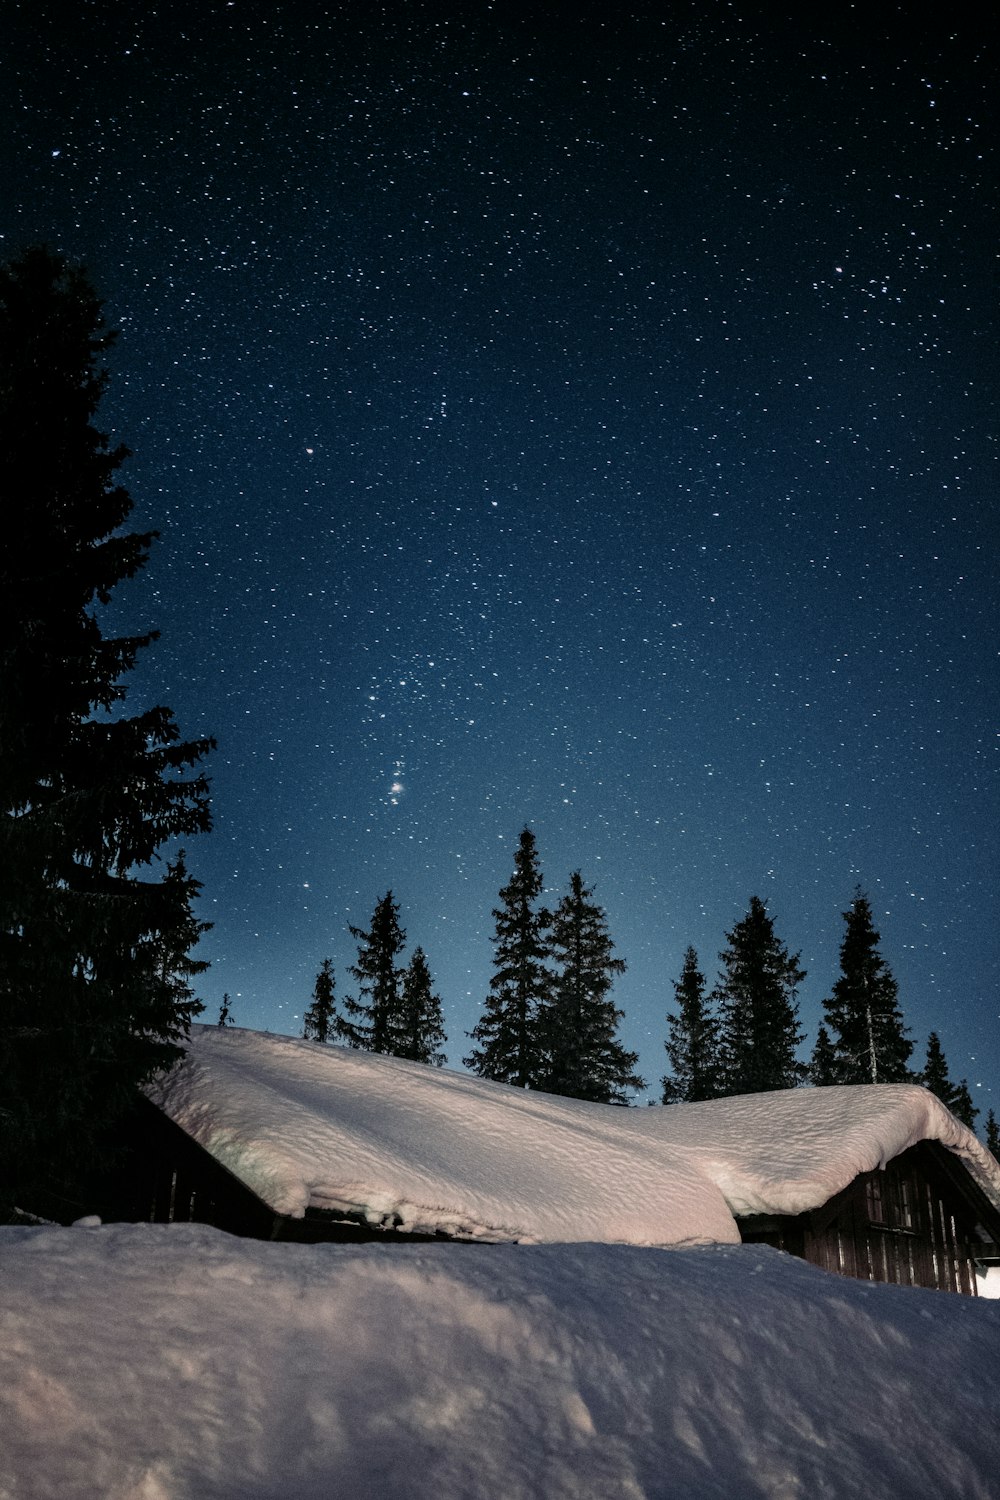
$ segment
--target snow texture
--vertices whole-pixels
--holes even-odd
[[[735,1500],[996,1500],[1000,1470],[1000,1304],[941,1293],[864,1284],[833,1277],[766,1247],[728,1245],[676,1250],[600,1245],[287,1245],[237,1239],[201,1225],[121,1225],[102,1228],[0,1230],[0,1495],[7,1500],[380,1500]]]
[[[926,1089],[902,1085],[803,1089],[664,1108],[623,1109],[544,1095],[396,1059],[234,1028],[195,1027],[187,1059],[150,1090],[152,1099],[276,1212],[301,1217],[307,1207],[330,1209],[412,1232],[443,1232],[460,1238],[528,1243],[617,1242],[657,1246],[739,1241],[734,1214],[799,1212],[822,1205],[861,1172],[875,1169],[921,1139],[937,1140],[956,1153],[1000,1208],[1000,1168],[974,1137]]]
[[[736,1242],[740,1237],[720,1191],[669,1142],[640,1138],[625,1127],[626,1110],[558,1099],[407,1061],[254,1032],[206,1027],[194,1029],[188,1058],[150,1092],[154,1100],[196,1140],[277,1212],[301,1217],[307,1206],[360,1215],[369,1223],[488,1241],[548,1242],[621,1241],[639,1244]]]

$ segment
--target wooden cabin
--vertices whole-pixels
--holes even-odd
[[[737,1218],[744,1243],[768,1243],[829,1271],[863,1280],[977,1294],[977,1272],[997,1262],[1000,1254],[1000,1213],[956,1156],[935,1141],[922,1141],[902,1152],[883,1169],[862,1173],[821,1207],[795,1215],[748,1215]]]
[[[123,1132],[120,1171],[79,1209],[112,1220],[205,1223],[237,1235],[288,1241],[622,1242],[639,1244],[766,1243],[834,1273],[866,1280],[977,1294],[977,1271],[1000,1263],[1000,1165],[931,1093],[912,1085],[808,1088],[649,1109],[621,1109],[527,1092],[421,1065],[267,1034],[194,1027],[187,1059],[139,1101]]]

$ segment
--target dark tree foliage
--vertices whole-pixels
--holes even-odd
[[[1000,1129],[994,1112],[991,1108],[987,1113],[985,1134],[987,1147],[1000,1162]]]
[[[424,950],[418,946],[414,951],[403,976],[399,1037],[396,1053],[400,1057],[440,1067],[447,1061],[444,1047],[446,1041],[441,998],[434,993],[431,976]]]
[[[201,967],[187,951],[207,925],[194,920],[190,906],[198,888],[180,858],[161,873],[152,868],[163,845],[210,827],[206,779],[193,771],[213,742],[181,742],[171,711],[159,706],[128,718],[121,679],[156,634],[105,638],[97,615],[118,584],[142,568],[152,536],[123,530],[133,502],[114,476],[127,455],[92,424],[107,378],[98,365],[114,336],[104,332],[99,303],[85,275],[41,248],[0,269],[0,441],[5,479],[3,545],[0,549],[0,1177],[9,1193],[21,1193],[95,1161],[105,1129],[130,1104],[136,1088],[181,1057],[191,1018],[201,1010],[189,983]]]
[[[720,1008],[720,1091],[728,1095],[771,1091],[792,1087],[801,1082],[807,1069],[794,1056],[803,1034],[797,1020],[796,989],[806,975],[797,960],[778,939],[763,901],[752,896],[747,915],[727,936],[729,947],[721,952],[722,969],[713,996]]]
[[[879,934],[874,927],[869,899],[859,890],[844,917],[846,927],[840,950],[841,974],[834,986],[832,996],[823,1002],[836,1060],[836,1083],[863,1084],[906,1082],[912,1078],[907,1066],[913,1045],[906,1032],[899,1003],[897,982],[878,950]]]
[[[226,991],[222,998],[217,1024],[218,1027],[223,1028],[233,1024],[231,1014],[230,996]]]
[[[593,901],[593,890],[584,885],[580,872],[571,874],[570,888],[554,912],[548,939],[549,956],[554,966],[548,1001],[540,1015],[545,1072],[540,1084],[547,1092],[595,1102],[627,1105],[630,1091],[641,1091],[646,1085],[635,1071],[638,1055],[625,1049],[615,1035],[624,1013],[615,1006],[610,994],[615,976],[625,972],[626,963],[615,956],[604,910]]]
[[[817,1038],[809,1066],[809,1079],[815,1086],[826,1086],[836,1084],[838,1080],[837,1058],[833,1043],[826,1026],[821,1023],[818,1029]]]
[[[936,1095],[957,1118],[970,1129],[974,1129],[974,1122],[980,1111],[973,1103],[967,1080],[963,1078],[957,1085],[951,1080],[946,1059],[937,1032],[930,1032],[924,1068],[919,1076],[919,1081],[931,1092]]]
[[[692,945],[685,952],[681,975],[674,983],[677,1012],[668,1015],[666,1049],[672,1072],[662,1079],[664,1104],[701,1101],[716,1097],[720,1090],[718,1024],[705,996],[705,978],[699,968],[698,954]]]
[[[335,1003],[335,977],[331,958],[324,958],[316,977],[312,994],[312,1003],[304,1015],[303,1038],[326,1043],[339,1033],[339,1026]]]
[[[975,1130],[975,1120],[980,1112],[973,1102],[967,1080],[963,1078],[954,1088],[952,1100],[949,1105],[951,1112],[965,1125],[971,1130]]]
[[[477,1045],[463,1063],[482,1077],[523,1087],[540,1087],[547,1068],[539,1016],[550,992],[551,974],[547,966],[547,937],[552,915],[537,904],[543,888],[534,836],[527,827],[520,835],[513,876],[500,892],[501,906],[495,909],[494,970],[482,1016],[468,1035]]]
[[[345,997],[337,1029],[339,1034],[351,1047],[364,1049],[374,1053],[398,1055],[402,1042],[402,983],[404,971],[398,961],[405,944],[405,933],[399,925],[399,909],[390,889],[375,907],[369,931],[351,925],[349,930],[359,944],[357,962],[348,970],[359,986],[358,998]]]
[[[924,1067],[920,1076],[921,1083],[947,1105],[953,1089],[946,1060],[938,1034],[932,1031],[929,1036]]]

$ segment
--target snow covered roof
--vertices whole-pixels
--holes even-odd
[[[548,1096],[383,1056],[234,1028],[194,1027],[187,1058],[148,1090],[153,1101],[276,1212],[301,1218],[307,1208],[332,1210],[412,1232],[436,1232],[488,1241],[620,1243],[670,1245],[739,1241],[734,1215],[801,1212],[822,1205],[864,1171],[875,1169],[920,1140],[937,1140],[958,1156],[1000,1210],[1000,1168],[971,1133],[932,1095],[918,1086],[895,1085],[795,1090],[653,1109],[625,1109]]]
[[[688,1152],[665,1141],[645,1140],[624,1127],[629,1110],[558,1099],[399,1059],[234,1028],[193,1027],[187,1059],[149,1089],[151,1099],[276,1212],[300,1218],[308,1207],[361,1215],[366,1222],[490,1241],[631,1243],[651,1245],[738,1242],[740,1235],[719,1189],[688,1158]]]
[[[884,1167],[889,1161],[920,1141],[937,1141],[957,1156],[993,1204],[1000,1210],[1000,1167],[971,1131],[957,1120],[935,1095],[918,1085],[891,1084],[797,1089],[628,1112],[633,1130],[674,1146],[718,1186],[734,1214],[795,1214],[820,1207],[854,1180],[858,1174]]]

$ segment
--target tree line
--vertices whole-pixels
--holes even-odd
[[[798,1017],[797,990],[807,973],[779,937],[763,900],[753,895],[745,916],[726,936],[717,982],[709,992],[695,947],[687,947],[666,1022],[669,1072],[661,1081],[663,1104],[701,1101],[803,1085],[921,1083],[971,1129],[978,1114],[966,1079],[952,1081],[938,1034],[931,1032],[923,1069],[910,1067],[914,1044],[905,1027],[895,978],[881,953],[869,898],[859,889],[844,916],[839,975],[823,1005],[823,1018],[809,1062],[798,1056],[805,1036]],[[613,983],[627,965],[615,952],[605,913],[577,870],[555,909],[542,905],[543,881],[535,835],[528,827],[521,831],[512,874],[494,911],[493,971],[481,1016],[468,1036],[474,1045],[462,1063],[481,1078],[595,1102],[625,1104],[646,1085],[636,1072],[637,1055],[624,1048],[616,1033],[624,1015],[611,998]],[[391,891],[377,904],[369,929],[349,928],[359,945],[357,961],[349,970],[359,989],[337,1006],[332,962],[323,960],[304,1022],[304,1036],[443,1066],[445,1038],[441,1000],[434,992],[424,950],[417,947],[408,966],[399,961],[406,940]],[[986,1121],[987,1143],[996,1154],[1000,1144],[996,1118],[991,1110]]]
[[[805,1036],[798,1022],[796,991],[805,976],[797,954],[792,955],[775,934],[773,921],[759,897],[752,897],[747,915],[728,933],[718,980],[709,993],[695,948],[686,949],[681,974],[674,984],[676,1010],[668,1016],[666,1050],[671,1070],[662,1080],[663,1103],[695,1102],[732,1095],[788,1088],[808,1082],[820,1087],[841,1084],[919,1083],[931,1090],[971,1130],[978,1114],[966,1079],[951,1080],[938,1033],[930,1032],[923,1069],[909,1066],[914,1044],[905,1026],[895,978],[879,950],[879,937],[868,896],[859,889],[844,916],[845,927],[839,954],[840,972],[823,1004],[823,1017],[808,1064],[796,1055]],[[993,1110],[986,1120],[987,1145],[997,1154],[1000,1136]]]
[[[645,1083],[635,1072],[637,1055],[626,1050],[615,1035],[623,1014],[609,997],[615,976],[625,971],[625,961],[615,956],[605,916],[579,872],[571,874],[568,891],[553,911],[540,904],[543,884],[535,837],[528,827],[521,832],[511,880],[500,890],[500,904],[494,911],[494,965],[483,1014],[469,1035],[475,1046],[463,1063],[482,1078],[598,1102],[627,1103],[629,1091],[643,1090]],[[358,957],[349,970],[357,992],[337,1004],[332,960],[323,959],[304,1020],[303,1036],[443,1066],[445,1036],[440,998],[435,994],[425,953],[419,946],[406,966],[400,962],[406,938],[391,889],[377,904],[368,928],[349,927],[358,944]]]

